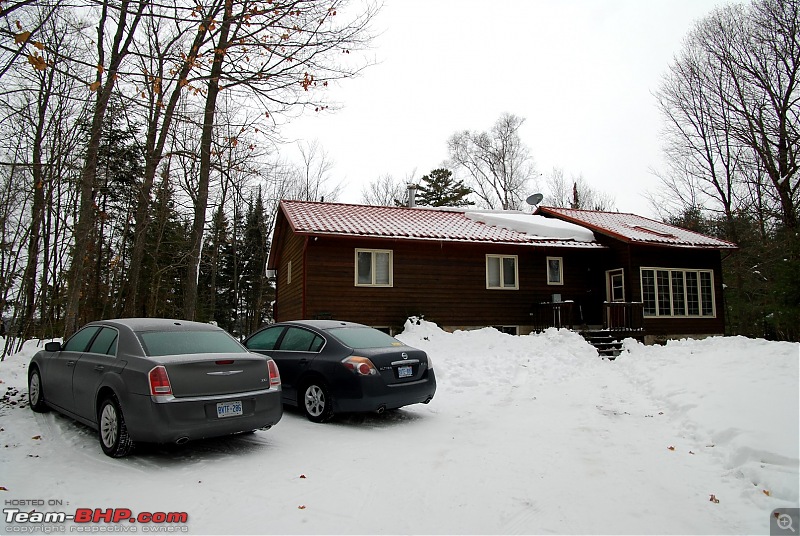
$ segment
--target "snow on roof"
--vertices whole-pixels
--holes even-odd
[[[516,213],[514,218],[504,220],[493,213],[492,223],[481,222],[467,216],[464,209],[453,208],[439,209],[375,206],[283,200],[281,204],[282,210],[294,232],[300,234],[355,236],[378,238],[401,238],[461,242],[538,245],[584,248],[588,247],[603,248],[595,240],[579,240],[561,230],[556,232],[557,224],[553,223],[523,226],[512,221],[516,218],[531,219],[535,216]],[[540,232],[527,232],[535,229]],[[469,211],[474,214],[480,211]]]
[[[472,220],[494,226],[512,230],[532,236],[557,238],[582,242],[595,242],[594,233],[585,227],[564,221],[516,211],[504,211],[502,212],[466,212],[465,216]]]
[[[548,214],[560,219],[584,226],[597,232],[626,242],[670,246],[717,249],[733,249],[737,248],[736,244],[634,214],[548,207],[539,206],[537,213]]]

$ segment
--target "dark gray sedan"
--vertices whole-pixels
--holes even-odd
[[[64,343],[50,342],[31,359],[28,373],[30,407],[38,413],[52,408],[98,430],[102,450],[109,456],[120,457],[129,453],[137,442],[173,443],[269,428],[282,418],[281,381],[275,362],[265,356],[250,352],[223,330],[210,324],[178,320],[143,318],[97,321],[86,325]]]
[[[330,320],[308,320],[278,323],[261,329],[247,338],[244,343],[250,350],[268,355],[276,361],[281,372],[284,403],[301,407],[310,421],[325,422],[338,412],[380,412],[412,404],[430,402],[436,392],[436,381],[431,361],[424,351],[407,346],[398,340],[376,329],[356,323]]]

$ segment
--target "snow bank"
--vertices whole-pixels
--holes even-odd
[[[586,228],[572,223],[536,215],[527,214],[522,212],[503,211],[505,212],[465,212],[465,216],[472,220],[542,238],[554,238],[572,240],[583,242],[595,242],[594,233]]]
[[[346,415],[324,426],[312,423],[296,410],[287,410],[276,428],[242,436],[189,443],[179,448],[146,446],[129,458],[112,460],[102,455],[95,432],[53,412],[38,415],[27,407],[26,369],[30,357],[44,343],[28,342],[21,351],[0,364],[0,441],[0,483],[6,500],[55,500],[90,508],[125,507],[137,512],[189,512],[188,531],[195,534],[767,534],[775,508],[796,507],[798,495],[798,366],[800,345],[735,338],[672,342],[662,348],[625,341],[625,352],[614,362],[603,360],[577,333],[554,329],[526,336],[510,336],[491,328],[447,333],[431,323],[414,318],[397,338],[428,352],[437,375],[438,391],[430,404],[418,404],[379,415]],[[398,511],[398,497],[416,497],[412,516]],[[0,519],[0,533],[28,528]],[[235,500],[219,502],[235,490]]]
[[[670,341],[664,346],[645,346],[631,339],[625,340],[623,353],[615,362],[631,379],[649,391],[652,397],[662,400],[681,421],[686,435],[700,446],[711,446],[734,476],[744,478],[775,496],[795,505],[798,501],[798,470],[800,466],[800,385],[800,344],[776,342],[740,337],[715,337],[702,340],[685,340]]]
[[[557,382],[571,376],[580,368],[598,366],[601,362],[595,349],[579,334],[565,329],[550,328],[540,334],[532,334],[525,336],[515,336],[502,333],[491,327],[473,330],[457,330],[452,333],[446,332],[433,323],[417,319],[411,319],[405,323],[405,331],[396,338],[407,344],[424,350],[432,357],[438,383],[456,388],[483,387],[503,387],[520,379],[520,365],[524,365],[527,370],[525,376],[543,382]]]

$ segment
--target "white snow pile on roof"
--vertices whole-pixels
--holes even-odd
[[[585,242],[591,242],[595,241],[593,232],[587,228],[571,223],[559,220],[517,211],[489,211],[483,212],[471,211],[464,213],[466,217],[472,220],[541,238],[552,238]]]

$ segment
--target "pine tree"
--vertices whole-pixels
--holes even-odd
[[[256,197],[250,200],[245,221],[242,249],[241,277],[242,317],[242,333],[246,334],[254,331],[262,325],[266,319],[270,300],[268,294],[269,286],[266,274],[266,266],[269,249],[268,244],[269,240],[267,224],[267,217],[261,190],[259,189]]]
[[[175,190],[166,172],[156,192],[153,210],[153,223],[149,226],[146,238],[146,254],[143,261],[140,291],[145,293],[146,298],[142,305],[143,309],[135,313],[150,317],[181,318],[185,265],[190,243],[187,241],[189,221],[178,213],[175,200]]]
[[[438,207],[447,206],[454,207],[467,206],[472,204],[466,197],[474,192],[471,189],[464,185],[463,181],[452,179],[452,171],[442,168],[431,170],[430,174],[422,177],[423,184],[419,185],[419,191],[417,195],[417,205]]]

